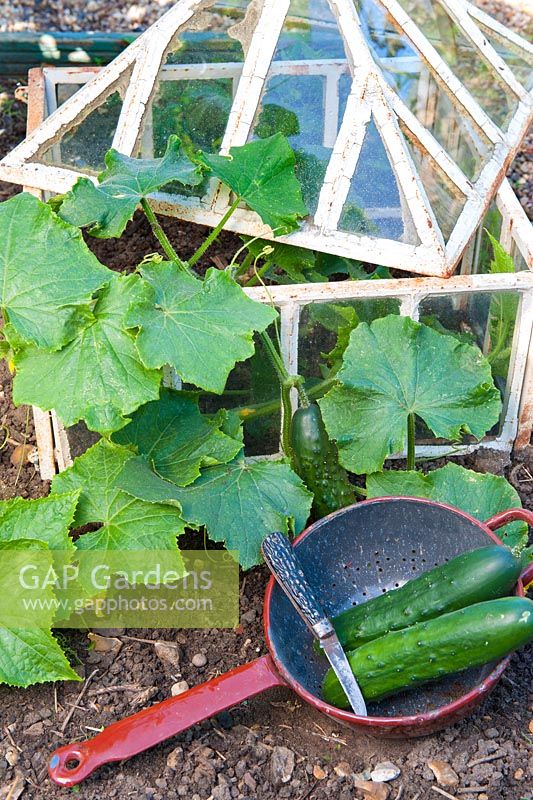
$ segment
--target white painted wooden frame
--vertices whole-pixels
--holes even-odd
[[[528,93],[481,32],[488,29],[531,59],[533,47],[467,3],[456,0],[437,0],[455,22],[483,60],[516,99],[517,109],[505,132],[490,119],[396,0],[377,0],[418,54],[412,61],[425,64],[471,130],[481,129],[494,148],[475,182],[470,181],[448,153],[410,111],[396,92],[387,84],[379,67],[391,68],[392,58],[381,64],[372,57],[353,0],[328,0],[345,44],[348,65],[353,76],[352,99],[339,130],[330,117],[338,112],[338,65],[331,65],[330,90],[325,93],[325,107],[329,114],[323,137],[333,152],[315,218],[304,223],[299,230],[279,241],[381,264],[419,274],[446,277],[452,275],[505,174],[533,116],[533,93]],[[118,87],[126,95],[113,143],[123,154],[134,154],[141,136],[141,127],[157,85],[160,66],[179,34],[191,21],[196,13],[212,5],[211,0],[181,0],[110,64],[92,77],[79,91],[41,123],[26,139],[0,162],[0,178],[43,191],[66,192],[80,173],[71,169],[39,163],[40,156]],[[358,101],[375,120],[395,172],[402,201],[402,216],[412,218],[420,243],[414,244],[338,230],[342,196],[346,196],[357,163],[366,127],[360,119]],[[235,85],[234,99],[221,149],[223,153],[247,140],[270,69],[294,69],[294,65],[271,62],[289,5],[288,0],[263,0]],[[425,154],[428,164],[436,165],[465,200],[463,210],[446,244],[404,140],[403,133]],[[217,224],[229,206],[229,191],[221,187],[202,198],[183,198],[159,192],[153,196],[154,208],[159,212],[210,225]],[[272,232],[252,212],[240,207],[227,223],[228,230],[272,239]],[[324,74],[325,63],[311,62],[296,65],[301,74]],[[229,75],[232,67],[221,64],[215,66]],[[85,70],[70,70],[71,76],[81,78]]]

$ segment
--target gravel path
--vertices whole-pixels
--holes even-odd
[[[80,31],[84,30],[115,31],[142,30],[154,22],[173,4],[174,0],[139,0],[134,3],[118,0],[111,3],[107,0],[35,0],[4,0],[0,9],[0,31]],[[533,0],[509,0],[502,2],[491,0],[474,0],[476,4],[518,32],[530,37],[533,33]]]
[[[111,3],[105,0],[26,0],[15,0],[11,2],[4,2],[0,11],[0,31],[80,31],[87,30],[110,31],[131,31],[142,30],[154,22],[173,4],[173,0],[157,0],[150,2],[129,3],[124,0],[117,0]]]

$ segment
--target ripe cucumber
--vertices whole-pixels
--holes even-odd
[[[453,673],[500,659],[533,639],[533,601],[526,598],[510,597],[475,604],[403,630],[393,632],[360,647],[347,655],[353,672],[367,701],[377,700],[402,690]],[[349,703],[333,670],[329,669],[323,681],[323,696],[328,703],[340,708],[349,708]]]
[[[314,517],[319,518],[355,502],[355,495],[346,471],[339,463],[336,445],[328,437],[318,405],[312,402],[308,407],[299,407],[291,419],[290,437],[292,450],[292,465],[295,471],[314,495],[313,507]]]
[[[492,545],[462,554],[443,565],[433,569],[408,582],[399,588],[378,596],[361,605],[347,609],[332,620],[343,647],[347,650],[352,650],[391,631],[403,629],[422,621],[483,601],[505,596],[511,592],[520,574],[521,564],[508,547]]]

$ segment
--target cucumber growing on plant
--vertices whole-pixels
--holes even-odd
[[[378,700],[404,689],[500,659],[533,639],[533,601],[519,597],[509,597],[476,604],[383,636],[347,654],[351,669],[356,677],[366,701]],[[328,703],[339,708],[349,708],[349,702],[333,670],[329,669],[323,681],[323,696]]]
[[[510,593],[518,580],[521,570],[521,563],[506,546],[490,545],[463,554],[438,567],[434,568],[407,582],[401,587],[380,595],[360,605],[347,609],[332,620],[340,641],[345,649],[352,650],[386,634],[473,604],[502,597]]]
[[[345,469],[340,465],[336,446],[328,437],[318,405],[315,402],[297,409],[291,419],[290,438],[293,468],[314,496],[313,511],[316,518],[322,518],[330,513],[355,502],[355,494]]]

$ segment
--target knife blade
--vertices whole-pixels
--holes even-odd
[[[356,715],[367,716],[366,703],[333,626],[316,597],[299,563],[294,550],[283,533],[275,532],[266,537],[262,544],[262,551],[266,562],[280,587],[284,591],[303,620],[320,643]]]
[[[351,669],[346,655],[338,638],[335,632],[319,639],[320,644],[334,671],[346,695],[355,714],[363,716],[368,716],[366,704],[359,686]]]

